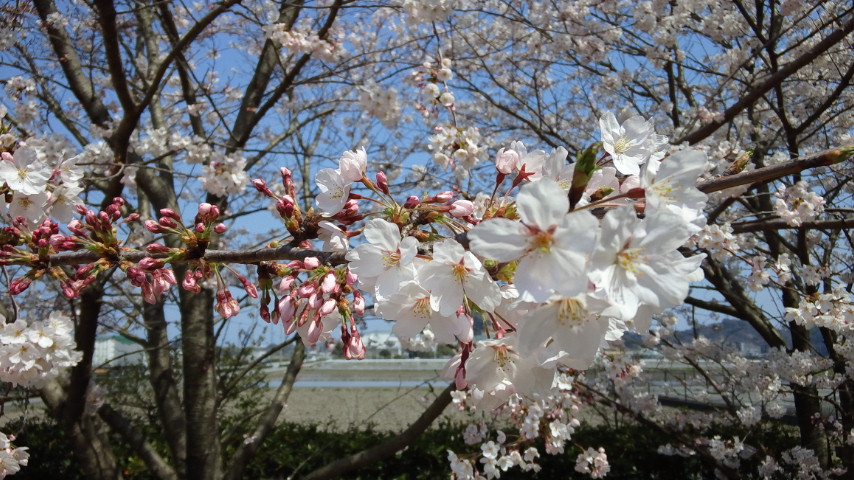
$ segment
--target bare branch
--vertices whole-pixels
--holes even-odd
[[[119,433],[142,459],[146,465],[159,479],[166,480],[178,480],[178,475],[158,453],[154,447],[149,443],[144,434],[137,429],[125,418],[108,404],[104,404],[98,411],[99,416],[115,431]]]
[[[846,146],[812,154],[798,158],[786,163],[762,168],[729,176],[717,178],[700,183],[696,188],[705,193],[710,193],[738,186],[774,180],[789,175],[799,173],[807,169],[833,165],[849,159],[854,152],[854,146]]]
[[[449,384],[414,423],[401,433],[378,445],[340,459],[305,475],[304,480],[318,480],[330,478],[336,478],[344,474],[369,464],[377,462],[390,457],[405,448],[428,428],[431,423],[438,417],[451,402],[451,391],[455,388],[453,384]]]
[[[842,219],[807,221],[802,222],[800,225],[792,225],[779,218],[732,224],[733,233],[746,233],[773,230],[796,229],[834,230],[854,228],[854,216]]]
[[[686,142],[690,144],[695,144],[707,138],[722,126],[729,123],[749,106],[753,104],[766,93],[781,83],[803,67],[809,64],[840,42],[847,36],[854,31],[854,15],[841,28],[830,33],[814,46],[797,58],[784,66],[744,94],[738,101],[723,112],[722,118],[713,121],[680,138],[674,139],[673,143],[677,144]]]

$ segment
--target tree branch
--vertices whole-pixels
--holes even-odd
[[[429,426],[451,402],[451,393],[454,388],[454,384],[449,384],[415,422],[402,432],[378,445],[340,459],[325,466],[315,470],[306,475],[302,480],[318,480],[338,477],[348,472],[390,457],[406,447],[426,430]]]
[[[771,166],[705,181],[697,185],[698,189],[706,194],[738,186],[774,180],[789,175],[799,173],[807,169],[833,165],[848,160],[854,152],[854,146],[845,146],[839,148],[827,150],[804,156],[782,164]]]
[[[224,478],[226,480],[234,480],[243,478],[246,465],[272,430],[292,391],[293,385],[305,359],[305,347],[302,342],[298,342],[287,368],[285,374],[273,400],[268,407],[250,436],[251,441],[241,443],[237,450],[229,461],[230,466]]]
[[[757,220],[758,221],[731,224],[734,233],[746,233],[773,230],[792,229],[804,229],[827,230],[847,229],[854,228],[854,216],[842,219],[807,221],[802,222],[800,225],[790,225],[780,218]]]
[[[705,139],[714,133],[720,127],[731,122],[734,118],[749,106],[754,104],[763,95],[826,52],[831,48],[839,43],[847,36],[854,31],[854,15],[841,28],[832,32],[803,54],[783,67],[747,92],[734,104],[725,110],[721,118],[713,121],[682,137],[675,139],[672,143],[677,144],[686,142],[693,145]]]
[[[125,418],[108,404],[104,404],[98,411],[99,416],[115,431],[119,433],[126,442],[133,448],[135,453],[139,454],[146,465],[159,479],[166,480],[178,480],[179,476],[175,472],[158,453],[154,447],[149,443],[144,434],[137,429]]]
[[[72,46],[72,41],[65,30],[57,27],[55,23],[46,21],[49,15],[58,12],[53,0],[34,0],[33,3],[46,29],[48,38],[55,54],[69,84],[70,89],[81,104],[93,123],[102,126],[110,122],[110,116],[106,107],[102,102],[100,96],[96,95],[92,84],[88,76],[84,74],[82,64],[78,55]]]

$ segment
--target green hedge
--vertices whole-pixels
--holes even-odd
[[[282,424],[266,440],[247,469],[245,478],[285,479],[298,472],[295,478],[350,453],[375,445],[388,435],[371,430],[361,430],[342,433],[329,431],[317,425]],[[668,437],[636,424],[627,424],[617,428],[583,427],[573,436],[572,443],[576,445],[605,448],[612,468],[608,479],[714,479],[714,472],[695,457],[662,456],[655,452],[658,446],[671,441]],[[448,478],[447,449],[460,453],[473,452],[476,447],[465,446],[461,435],[462,427],[444,424],[427,432],[412,445],[388,460],[365,468],[345,477],[351,479],[425,479]],[[72,455],[72,446],[60,428],[48,420],[33,420],[20,429],[17,443],[30,447],[31,464],[12,478],[17,480],[53,478],[69,480],[85,479]],[[565,454],[549,456],[540,448],[542,456],[539,460],[542,470],[538,475],[516,469],[502,474],[502,479],[547,479],[590,478],[574,472],[575,460],[579,450],[571,445]],[[116,439],[115,445],[117,456],[127,459],[124,467],[127,478],[137,480],[152,478],[139,458],[132,455],[129,448]],[[764,443],[790,449],[796,439],[786,430],[763,429]],[[758,432],[754,431],[750,440],[757,441]],[[746,471],[756,471],[750,465]],[[717,432],[726,437],[728,432]]]

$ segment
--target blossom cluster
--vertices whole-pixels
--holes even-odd
[[[458,341],[464,348],[452,364],[459,388],[470,387],[483,392],[486,405],[499,405],[515,392],[530,394],[549,388],[557,365],[584,368],[591,363],[603,338],[618,338],[628,326],[648,324],[651,314],[682,302],[690,280],[698,280],[700,256],[685,258],[677,250],[696,230],[703,196],[692,185],[705,164],[704,155],[690,151],[652,157],[661,141],[652,130],[651,124],[630,118],[629,129],[604,117],[602,125],[605,149],[614,169],[609,180],[594,183],[586,201],[582,192],[575,207],[599,205],[611,208],[600,220],[589,208],[571,208],[572,180],[578,177],[559,167],[565,161],[566,151],[528,153],[519,141],[497,155],[496,168],[500,178],[515,174],[514,186],[522,184],[515,202],[495,198],[483,219],[463,218],[463,223],[446,221],[451,228],[468,230],[469,252],[454,238],[437,238],[431,243],[432,257],[419,255],[419,231],[406,235],[406,222],[376,218],[363,229],[367,242],[348,253],[349,269],[359,277],[359,286],[376,297],[376,313],[395,322],[395,331],[413,336],[428,324],[440,342]],[[346,153],[338,170],[322,170],[316,179],[322,191],[336,193],[334,204],[322,194],[317,201],[322,210],[334,213],[348,200],[349,183],[364,175],[364,151]],[[388,206],[415,218],[437,208],[426,198]],[[474,316],[480,317],[494,338],[480,346],[472,344]],[[344,174],[351,157],[359,160],[358,176]],[[596,165],[588,165],[590,176],[597,170]],[[579,160],[575,172],[585,167]],[[644,176],[637,175],[645,164]],[[580,189],[588,190],[588,181]]]
[[[402,7],[407,16],[407,21],[414,24],[419,24],[444,21],[454,9],[456,2],[455,0],[431,0],[427,1],[409,0],[395,0],[395,4]]]
[[[333,61],[339,58],[343,55],[344,51],[342,46],[332,38],[321,38],[318,34],[307,29],[299,28],[290,28],[286,23],[275,23],[263,27],[263,31],[266,38],[285,49],[295,53],[308,54],[325,61]]]
[[[17,447],[11,443],[16,439],[11,435],[8,436],[0,431],[0,479],[4,478],[8,475],[13,475],[19,472],[21,467],[28,465],[29,458],[28,447]]]
[[[793,321],[808,328],[815,326],[826,328],[841,334],[849,334],[854,328],[854,302],[852,302],[852,295],[841,288],[837,288],[833,292],[822,294],[817,294],[812,298],[803,299],[797,308],[787,308],[785,317],[786,321]]]
[[[547,394],[533,398],[513,394],[505,404],[493,412],[508,420],[514,431],[506,433],[502,430],[495,431],[494,436],[485,423],[468,425],[462,435],[467,445],[481,444],[479,455],[460,455],[448,452],[457,479],[473,479],[478,471],[486,478],[500,478],[501,473],[518,466],[522,471],[538,472],[541,466],[535,462],[541,453],[533,443],[536,439],[544,439],[546,454],[563,453],[576,429],[581,423],[577,416],[583,404],[582,399],[575,394],[573,383],[577,378],[560,371]],[[607,472],[607,458],[603,452],[596,452],[591,456],[589,451],[582,451],[578,458],[579,466],[584,465],[587,473],[597,478]],[[453,395],[453,402],[461,410],[478,411],[479,400],[477,391],[455,391]]]
[[[396,89],[384,87],[374,82],[368,82],[360,87],[358,98],[358,105],[364,112],[380,120],[383,126],[387,128],[392,129],[396,126],[400,118],[402,106]]]
[[[0,337],[0,381],[25,387],[38,388],[57,376],[63,369],[77,364],[81,358],[81,353],[75,350],[76,346],[73,337],[73,325],[69,317],[58,311],[52,311],[47,320],[28,323],[20,318],[9,324],[1,316]]]
[[[76,206],[82,203],[78,196],[82,189],[80,182],[83,176],[82,168],[78,166],[75,157],[57,161],[47,157],[39,148],[28,146],[21,146],[12,152],[4,151],[0,154],[0,182],[4,183],[3,191],[10,193],[0,205],[0,213],[10,222],[18,218],[24,218],[30,226],[35,226],[49,216],[65,222],[70,221]]]
[[[824,199],[809,189],[805,181],[801,181],[789,187],[781,187],[775,194],[776,199],[774,205],[775,212],[790,225],[795,226],[800,226],[803,222],[811,220],[823,211]]]
[[[465,404],[488,411],[524,398],[538,398],[550,391],[561,368],[587,369],[603,341],[619,339],[628,328],[648,330],[652,315],[683,302],[690,282],[700,280],[702,255],[686,257],[678,249],[702,228],[705,196],[693,186],[706,165],[705,154],[687,149],[668,155],[651,123],[635,117],[621,124],[609,114],[602,118],[603,154],[594,148],[581,153],[574,166],[566,165],[567,150],[560,148],[548,154],[516,142],[496,154],[496,187],[475,218],[475,204],[450,192],[408,198],[401,205],[389,193],[381,171],[374,182],[368,178],[365,150],[344,152],[337,169],[322,169],[315,178],[321,193],[316,202],[325,219],[344,231],[360,215],[354,184],[361,184],[376,195],[384,215],[368,220],[362,230],[365,241],[346,252],[347,272],[359,281],[354,286],[374,298],[374,313],[395,323],[393,329],[401,337],[417,337],[426,327],[437,342],[459,344],[459,353],[446,365],[445,374],[469,393]],[[559,451],[570,433],[565,424],[552,422],[550,429],[558,432],[547,448]],[[578,464],[596,475],[607,471],[607,462],[593,454]],[[532,438],[540,431],[541,417],[535,415],[521,435]],[[482,469],[497,477],[499,457],[485,457]],[[474,341],[474,322],[482,322],[489,339]],[[459,472],[468,471],[464,461],[451,459]],[[506,178],[512,180],[504,195],[498,196]],[[437,227],[449,230],[453,235],[439,236]],[[519,187],[515,200],[509,194]]]

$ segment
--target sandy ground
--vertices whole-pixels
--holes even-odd
[[[323,362],[304,366],[298,377],[298,383],[292,392],[281,418],[284,421],[306,424],[317,424],[334,431],[343,431],[353,428],[372,428],[384,431],[400,431],[415,421],[444,388],[447,383],[438,380],[437,369],[443,362],[366,362],[360,364],[332,362]],[[338,382],[342,381],[357,382],[382,381],[389,385],[381,387],[300,386],[302,381],[313,382]],[[465,418],[452,403],[445,410],[436,423],[444,417],[459,420]],[[434,382],[432,388],[426,385],[412,386],[415,382]],[[271,371],[270,378],[274,378],[278,372]]]
[[[376,430],[389,431],[400,431],[415,421],[439,393],[439,388],[432,392],[425,388],[403,388],[399,389],[385,388],[322,388],[309,387],[294,389],[280,419],[286,421],[305,424],[315,423],[333,431],[344,431],[354,427],[363,428],[370,426]],[[435,423],[443,417],[463,420],[463,416],[452,403]]]

